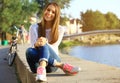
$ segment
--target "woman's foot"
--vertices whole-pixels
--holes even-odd
[[[41,66],[37,68],[37,69],[36,81],[43,81],[41,82],[46,81],[47,81],[46,72],[46,71],[45,67],[41,67]]]
[[[78,73],[81,69],[80,67],[76,67],[66,63],[65,65],[64,63],[62,68],[65,73],[69,75],[74,75]]]

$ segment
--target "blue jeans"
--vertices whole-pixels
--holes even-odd
[[[56,54],[50,46],[46,44],[47,45],[42,46],[38,48],[28,48],[26,51],[26,58],[32,72],[35,73],[36,73],[36,72],[38,65],[39,61],[44,60],[48,62],[48,64],[46,68],[47,73],[54,72],[59,68],[55,67],[54,66],[54,62],[55,60],[59,62],[61,61],[60,57]]]

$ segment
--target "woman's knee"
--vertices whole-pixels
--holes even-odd
[[[48,47],[46,43],[45,45],[40,47],[40,49],[44,50],[48,50]]]
[[[38,48],[39,49],[39,53],[44,54],[49,54],[49,50],[47,45],[45,45]]]
[[[26,51],[26,57],[29,57],[35,55],[33,56],[37,55],[37,50],[34,48],[28,48]]]

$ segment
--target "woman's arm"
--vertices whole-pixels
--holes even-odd
[[[30,41],[31,47],[34,47],[34,45],[38,38],[38,33],[37,35],[38,31],[37,33],[38,25],[36,24],[34,24],[30,26],[29,31]]]

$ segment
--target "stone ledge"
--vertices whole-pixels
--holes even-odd
[[[22,83],[38,83],[35,81],[35,77],[31,71],[27,63],[25,55],[25,51],[27,47],[28,46],[23,45],[25,46],[22,46],[18,45],[18,55],[16,57],[15,62],[18,75],[21,82]]]

